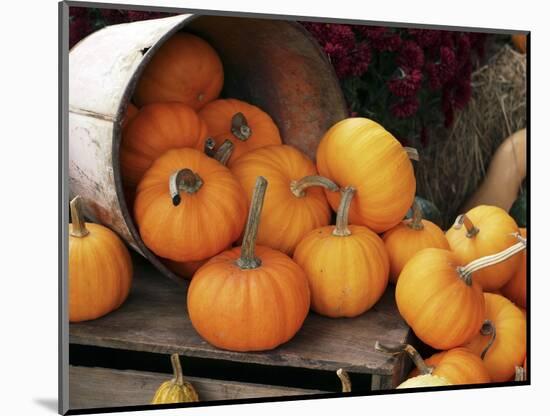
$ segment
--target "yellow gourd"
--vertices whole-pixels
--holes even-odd
[[[171,354],[171,361],[174,374],[174,378],[161,384],[157,390],[152,400],[151,404],[163,404],[189,402],[195,402],[199,401],[198,395],[191,383],[184,380],[178,354]]]

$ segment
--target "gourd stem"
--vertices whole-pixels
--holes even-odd
[[[516,366],[515,369],[515,376],[514,381],[526,381],[526,373],[525,368],[524,368],[521,366]]]
[[[453,226],[454,229],[460,229],[463,225],[465,226],[467,231],[466,233],[466,237],[468,238],[472,238],[476,236],[479,232],[479,230],[472,222],[469,217],[465,214],[462,214],[457,217]]]
[[[496,329],[492,321],[490,320],[485,320],[480,330],[480,334],[484,336],[490,336],[489,342],[488,343],[481,353],[480,356],[482,360],[486,357],[485,356],[494,343],[494,342],[496,338]]]
[[[352,199],[356,191],[354,187],[349,186],[341,190],[341,199],[340,204],[338,208],[335,228],[332,234],[336,236],[347,236],[351,235],[351,231],[349,230],[348,225],[349,210]]]
[[[415,365],[419,371],[421,375],[427,375],[432,374],[434,368],[427,365],[418,352],[414,347],[408,344],[398,344],[393,346],[382,344],[378,341],[376,341],[375,346],[375,351],[382,352],[394,355],[398,355],[402,353],[406,353],[412,360]]]
[[[243,113],[239,112],[232,117],[231,124],[231,131],[234,136],[241,141],[245,141],[249,139],[252,133],[252,131],[249,126],[246,118]]]
[[[317,175],[309,175],[311,176],[306,176],[298,180],[291,181],[290,186],[290,190],[296,197],[300,198],[306,196],[306,189],[312,186],[320,186],[324,188],[333,192],[338,191],[339,189],[338,185],[329,179],[325,177]]]
[[[233,152],[234,148],[234,144],[229,140],[225,140],[224,142],[215,153],[213,158],[225,166],[227,163]]]
[[[78,195],[70,201],[71,221],[72,225],[70,235],[78,238],[84,237],[90,233],[86,227],[85,222],[82,215],[81,208],[81,197]]]
[[[347,372],[341,368],[337,370],[337,375],[339,378],[341,382],[342,386],[342,392],[345,393],[351,392],[351,381]]]
[[[261,266],[261,260],[255,256],[255,246],[262,208],[266,190],[268,184],[266,179],[260,175],[256,180],[256,183],[254,188],[249,212],[241,248],[241,255],[236,264],[242,269],[253,269]]]
[[[178,385],[182,386],[184,381],[183,377],[182,370],[178,354],[172,354],[171,357],[171,362],[174,375],[174,382]]]
[[[417,150],[417,149],[410,147],[404,147],[404,149],[406,152],[410,160],[419,161],[419,154]]]
[[[424,226],[422,222],[422,211],[420,207],[420,206],[416,200],[414,200],[412,207],[412,218],[408,225],[411,228],[415,230],[421,230],[425,227]]]
[[[212,137],[208,137],[205,141],[203,150],[206,155],[210,157],[214,157],[215,155],[215,147],[216,143],[214,139]]]
[[[462,279],[469,285],[471,285],[472,274],[479,270],[502,262],[525,249],[527,244],[526,238],[524,242],[521,241],[498,253],[480,258],[471,262],[465,266],[458,267],[457,271]]]
[[[181,202],[180,192],[182,191],[188,194],[192,194],[198,191],[203,184],[203,182],[199,175],[190,169],[185,168],[176,171],[169,177],[169,186],[170,194],[174,206],[178,206]]]

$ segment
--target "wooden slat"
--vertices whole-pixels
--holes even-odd
[[[381,353],[375,352],[373,348],[377,340],[387,343],[401,343],[408,339],[409,329],[396,310],[393,287],[389,287],[382,299],[368,312],[356,318],[329,319],[310,312],[302,328],[292,340],[272,351],[256,353],[241,353],[221,350],[205,342],[193,328],[187,313],[186,302],[186,288],[179,287],[161,275],[144,260],[135,258],[135,275],[131,293],[125,304],[118,310],[97,320],[70,325],[70,343],[168,354],[176,352],[182,355],[239,362],[335,371],[341,367],[351,372],[387,375],[394,375],[397,360]]]
[[[161,383],[170,379],[171,375],[167,374],[98,368],[70,366],[69,373],[69,404],[71,409],[85,409],[103,407],[112,407],[145,405],[149,404],[156,390]],[[308,390],[229,381],[190,377],[185,378],[193,384],[201,401],[208,401],[289,396],[325,393],[317,390]]]

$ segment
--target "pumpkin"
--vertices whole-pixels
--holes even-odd
[[[424,374],[409,379],[399,385],[396,389],[413,388],[431,387],[448,386],[452,384],[449,381],[443,377],[435,375],[428,374]]]
[[[527,39],[526,35],[522,34],[514,34],[516,35],[512,35],[512,42],[517,50],[521,53],[524,54],[526,53],[527,44]]]
[[[139,110],[138,109],[135,105],[130,102],[129,102],[127,107],[126,112],[122,121],[122,128],[124,129],[129,122],[137,115]]]
[[[449,249],[449,245],[443,231],[436,225],[432,222],[422,218],[422,212],[416,200],[413,204],[413,214],[411,219],[404,220],[393,228],[385,232],[382,237],[388,253],[390,262],[390,281],[395,284],[403,268],[413,255],[425,248],[434,248]]]
[[[379,234],[397,225],[404,217],[414,199],[416,184],[412,164],[405,149],[396,139],[379,124],[367,118],[348,118],[337,123],[329,129],[321,140],[316,154],[318,171],[323,176],[332,180],[341,186],[352,186],[358,191],[350,209],[350,223],[364,225]],[[340,203],[340,195],[327,191],[327,197],[333,209],[337,209]]]
[[[351,381],[347,372],[341,368],[337,370],[337,375],[341,382],[342,388],[342,392],[345,393],[351,392],[352,387],[351,386]]]
[[[442,227],[443,221],[441,212],[434,202],[416,195],[413,203],[417,203],[421,210],[423,219],[429,220],[440,227]],[[411,207],[407,213],[406,217],[411,218],[413,214]]]
[[[161,384],[155,393],[153,398],[151,404],[163,404],[189,402],[195,402],[199,401],[198,395],[192,384],[187,381],[183,378],[182,370],[178,354],[171,354],[171,361],[174,374],[174,378]]]
[[[455,225],[448,230],[446,236],[452,251],[456,254],[461,264],[466,264],[478,258],[500,252],[517,242],[518,227],[514,220],[501,207],[481,205],[472,209],[465,214],[458,217]],[[478,271],[474,273],[473,277],[482,287],[484,291],[493,291],[499,289],[511,279],[519,266],[521,260],[521,256],[512,256],[506,261]]]
[[[160,102],[180,102],[198,110],[211,101],[216,99],[219,95],[223,85],[224,76],[222,63],[216,51],[205,41],[199,37],[188,33],[179,32],[174,35],[163,44],[151,59],[145,68],[137,84],[134,95],[134,101],[140,107],[148,104]]]
[[[527,254],[524,252],[519,255],[521,258],[519,266],[514,275],[501,289],[502,294],[521,308],[526,308],[526,285],[527,283],[526,276]],[[527,232],[525,228],[520,228],[520,234],[523,238],[527,238]]]
[[[247,206],[244,191],[236,178],[226,167],[197,150],[188,148],[170,150],[157,159],[145,173],[137,189],[134,207],[134,216],[144,243],[157,255],[171,260],[183,262],[204,260],[222,251],[240,236],[246,219]]]
[[[167,259],[164,259],[163,262],[170,270],[179,276],[187,279],[191,279],[197,270],[208,261],[208,257],[207,259],[196,261],[183,262],[179,262]]]
[[[370,309],[380,298],[387,287],[389,271],[389,259],[383,242],[379,236],[366,227],[355,225],[348,226],[348,214],[355,189],[347,186],[342,192],[343,196],[337,213],[336,226],[327,226],[316,229],[307,234],[297,247],[293,258],[305,271],[308,278],[311,292],[311,308],[319,314],[330,317],[355,317]]]
[[[314,229],[329,224],[331,217],[331,210],[321,186],[335,192],[339,189],[337,185],[325,178],[318,176],[315,165],[302,153],[294,147],[286,145],[275,145],[257,149],[246,153],[233,163],[231,170],[239,180],[244,189],[249,191],[247,200],[251,200],[253,186],[257,177],[261,176],[265,177],[270,185],[263,206],[257,238],[257,243],[282,251],[291,256],[296,246],[306,233]]]
[[[302,326],[310,307],[310,294],[307,279],[303,270],[284,253],[264,246],[256,246],[255,242],[267,181],[262,177],[258,177],[250,209],[242,246],[224,252],[214,257],[198,270],[191,281],[188,292],[187,301],[189,316],[193,326],[203,339],[219,348],[234,351],[257,351],[273,349],[291,339]]]
[[[158,103],[143,107],[123,131],[120,153],[121,172],[124,184],[130,189],[135,189],[146,171],[157,158],[167,151],[175,148],[190,147],[200,149],[208,134],[206,125],[192,108],[179,103]]]
[[[129,293],[132,280],[133,268],[129,252],[118,236],[113,231],[99,224],[85,223],[81,211],[81,196],[76,196],[70,203],[70,207],[72,222],[69,227],[69,322],[77,322],[95,319],[105,315],[117,309],[126,299]]]
[[[282,144],[282,140],[277,126],[271,117],[259,108],[246,102],[234,99],[219,99],[208,104],[199,112],[199,116],[206,122],[210,134],[218,145],[224,141],[229,140],[234,144],[234,148],[227,165],[231,168],[234,161],[247,152],[264,146]]]
[[[479,355],[483,354],[483,361],[488,369],[493,382],[501,382],[509,380],[514,376],[516,366],[521,366],[526,356],[526,320],[520,309],[515,306],[511,301],[500,295],[485,292],[485,317],[492,330],[479,333],[464,346]]]

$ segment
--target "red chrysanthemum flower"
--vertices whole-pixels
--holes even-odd
[[[418,110],[420,104],[419,100],[417,96],[413,96],[411,97],[401,98],[392,104],[390,108],[391,113],[397,118],[401,118],[401,119],[410,117],[415,114]]]
[[[90,23],[90,20],[86,17],[79,17],[71,20],[69,27],[69,48],[71,48],[77,43],[84,38],[93,32],[93,29]]]
[[[76,7],[70,6],[69,9],[69,16],[72,18],[83,18],[88,17],[88,14],[90,9],[85,7]]]
[[[353,64],[351,66],[351,74],[355,76],[359,76],[366,72],[367,72],[372,56],[371,48],[369,44],[364,42],[358,44],[354,51],[352,51],[351,56],[353,60]]]
[[[424,64],[424,54],[422,48],[416,42],[411,40],[406,40],[402,45],[396,58],[396,64],[401,67],[409,69],[422,68]]]
[[[400,68],[398,70],[398,75],[388,81],[388,87],[392,94],[399,97],[408,97],[412,96],[416,94],[420,88],[422,83],[422,72],[418,69],[414,69],[410,71],[406,71]]]
[[[424,29],[409,29],[408,33],[415,38],[418,44],[423,48],[428,48],[432,47],[439,46],[441,38],[441,31],[436,30]]]
[[[372,47],[376,50],[382,52],[386,51],[391,52],[397,51],[400,47],[402,43],[402,37],[398,34],[393,34],[389,33],[379,38],[374,39],[370,39]]]
[[[359,35],[367,38],[371,40],[380,39],[388,32],[388,28],[384,27],[373,26],[355,25],[354,28],[355,32]]]

